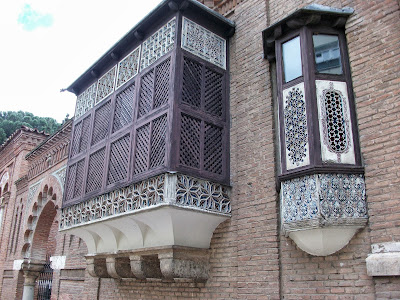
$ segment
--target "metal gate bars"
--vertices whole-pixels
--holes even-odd
[[[43,271],[41,271],[37,280],[38,294],[37,299],[40,300],[50,300],[51,298],[52,279],[53,275],[53,270],[50,265],[50,256],[46,256],[46,262],[44,266]]]

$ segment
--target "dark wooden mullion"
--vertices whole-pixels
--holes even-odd
[[[204,119],[201,119],[200,137],[200,156],[199,169],[201,173],[204,171],[204,159],[205,135],[205,123]]]
[[[342,31],[339,35],[339,43],[342,59],[343,70],[347,85],[348,99],[350,112],[350,116],[352,124],[353,142],[354,142],[355,164],[362,167],[363,163],[361,153],[361,149],[359,137],[358,122],[356,110],[356,106],[353,89],[353,85],[351,73],[348,53],[347,42],[345,34]]]
[[[278,110],[278,114],[279,114],[278,118],[280,125],[280,139],[281,161],[281,173],[283,174],[287,172],[286,159],[285,135],[284,117],[283,108],[284,107],[283,102],[284,101],[283,96],[283,60],[282,53],[281,49],[282,41],[277,42],[275,43],[276,63],[277,83],[278,105],[279,109]]]
[[[177,163],[177,159],[179,159],[179,143],[177,143],[177,134],[179,134],[179,125],[177,117],[179,113],[178,105],[181,96],[179,92],[181,90],[182,80],[182,76],[179,74],[183,74],[182,63],[181,39],[182,25],[182,15],[179,11],[176,15],[176,22],[175,51],[171,54],[170,73],[168,100],[167,105],[169,105],[167,113],[166,149],[165,158],[165,166],[167,170],[174,171],[176,170]]]
[[[109,168],[111,153],[110,154],[111,148],[111,144],[113,140],[111,137],[112,133],[112,131],[115,115],[116,105],[116,101],[118,93],[116,93],[114,88],[114,91],[111,97],[110,121],[108,131],[104,140],[105,144],[105,154],[103,170],[103,174],[101,191],[103,192],[106,188],[107,184],[107,180]],[[116,78],[115,77],[115,81],[114,85],[116,85]],[[114,141],[116,140],[115,138]]]
[[[135,80],[135,96],[133,106],[133,111],[132,122],[130,130],[131,134],[131,142],[130,144],[131,148],[129,162],[128,181],[131,181],[134,175],[135,163],[135,157],[137,149],[136,148],[136,131],[138,127],[137,122],[138,116],[138,112],[140,97],[140,92],[141,78],[139,73],[138,73]]]
[[[316,95],[315,76],[315,67],[312,35],[308,27],[304,26],[301,30],[301,40],[304,42],[301,44],[302,58],[304,59],[303,63],[304,81],[307,115],[307,120],[309,151],[309,155],[310,165],[314,166],[322,163],[319,127],[319,121],[318,104]]]

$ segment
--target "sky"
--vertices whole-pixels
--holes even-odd
[[[0,1],[0,111],[26,111],[42,117],[54,117],[59,123],[69,114],[70,118],[74,115],[76,96],[69,92],[60,92],[61,89],[66,88],[96,61],[133,27],[161,2],[161,0],[122,0],[104,1],[82,0],[11,0],[13,1]]]

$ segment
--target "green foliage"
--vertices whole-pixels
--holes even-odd
[[[0,145],[4,143],[7,138],[16,130],[20,128],[21,126],[25,126],[38,129],[40,131],[44,131],[50,134],[54,133],[61,126],[55,119],[48,117],[39,117],[32,114],[32,113],[20,111],[16,112],[12,111],[6,112],[0,112]]]

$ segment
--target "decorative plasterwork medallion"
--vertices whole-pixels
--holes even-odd
[[[99,103],[112,93],[114,90],[115,81],[116,73],[117,66],[116,65],[107,72],[98,80],[97,85],[97,91],[96,100],[95,104],[97,105]]]
[[[183,23],[181,45],[182,48],[203,59],[224,69],[226,69],[226,40],[222,38],[201,26],[190,20],[186,18],[183,18]]]
[[[330,81],[320,80],[316,80],[316,91],[317,95],[319,119],[321,146],[321,153],[323,162],[343,163],[350,164],[355,164],[355,159],[353,137],[351,129],[351,123],[348,98],[347,87],[345,82]]]
[[[96,97],[97,83],[94,83],[82,93],[77,97],[77,100],[75,114],[75,118],[78,118],[84,114],[93,107],[94,102]]]
[[[171,50],[173,49],[175,41],[176,19],[175,17],[163,26],[142,43],[142,49],[140,70],[145,69]]]
[[[283,104],[284,126],[285,137],[286,167],[288,170],[303,166],[309,165],[310,161],[309,156],[309,151],[308,134],[307,121],[306,104],[304,94],[304,83],[300,83],[283,91]]]
[[[123,59],[119,62],[118,67],[118,72],[116,88],[117,89],[132,78],[137,74],[139,70],[140,46],[135,49]]]

